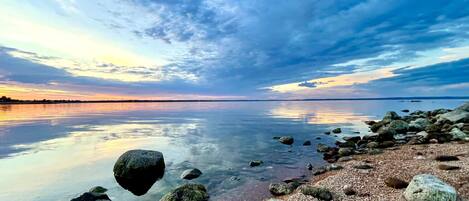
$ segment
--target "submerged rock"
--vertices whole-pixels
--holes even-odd
[[[303,146],[310,146],[311,145],[311,141],[307,140],[303,143]]]
[[[263,161],[261,160],[252,160],[254,161],[250,161],[249,165],[252,167],[261,166],[259,165],[263,164]]]
[[[80,196],[76,198],[70,200],[73,201],[110,201],[110,199],[106,194],[102,193],[97,193],[88,192],[84,193]]]
[[[89,190],[89,192],[94,193],[103,193],[107,192],[107,189],[103,187],[99,186],[95,186],[97,187],[94,187]]]
[[[135,195],[139,196],[145,194],[151,187],[155,182],[163,177],[165,170],[165,165],[164,158],[162,153],[157,151],[143,150],[130,150],[121,155],[116,162],[114,166],[114,176],[116,180],[123,188],[128,190]]]
[[[283,136],[281,137],[277,140],[283,144],[290,145],[294,143],[294,138],[291,136]]]
[[[421,174],[413,177],[412,181],[409,184],[404,193],[405,199],[409,201],[443,201],[441,200],[450,201],[457,201],[457,193],[455,189],[451,186],[442,181],[438,178],[432,175],[426,174]]]
[[[175,189],[163,196],[160,200],[161,201],[207,201],[209,200],[209,196],[206,189],[203,185],[199,184],[185,184]]]
[[[189,169],[184,171],[181,175],[182,180],[183,179],[190,180],[197,178],[201,175],[202,175],[202,173],[199,169],[195,168],[191,169]]]
[[[332,130],[332,132],[338,134],[336,133],[341,133],[341,131],[342,133],[341,128],[336,128]]]

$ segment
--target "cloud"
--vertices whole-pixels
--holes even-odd
[[[317,87],[317,83],[315,82],[309,82],[305,81],[298,84],[299,87],[316,88]]]

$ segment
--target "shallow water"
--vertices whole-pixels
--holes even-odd
[[[310,176],[304,165],[309,162],[316,166],[323,164],[320,154],[315,151],[317,143],[333,144],[335,140],[359,131],[361,135],[368,134],[368,129],[362,121],[380,119],[385,112],[390,110],[399,111],[403,109],[418,110],[429,110],[439,108],[453,108],[463,103],[465,100],[427,100],[420,102],[414,102],[393,100],[379,101],[325,101],[303,102],[226,102],[190,103],[116,103],[37,105],[0,105],[0,200],[38,201],[70,200],[98,184],[109,189],[108,194],[114,201],[157,200],[171,189],[186,182],[180,180],[179,176],[184,169],[194,167],[201,169],[203,173],[201,177],[192,181],[204,184],[208,189],[212,200],[259,200],[269,196],[267,189],[269,182],[302,175]],[[164,178],[153,185],[147,194],[138,197],[121,188],[114,180],[112,170],[114,162],[120,155],[130,149],[148,149],[161,151],[164,155],[167,167]],[[280,135],[291,135],[296,139],[293,146],[282,145],[271,138]],[[343,132],[336,137],[323,134],[324,132],[340,126]],[[262,167],[249,168],[249,160],[264,160]],[[302,146],[303,140],[312,140],[312,146]]]

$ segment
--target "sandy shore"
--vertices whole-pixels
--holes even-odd
[[[469,200],[469,143],[465,143],[451,142],[452,143],[440,144],[408,145],[386,149],[384,153],[376,155],[357,155],[353,156],[353,160],[345,162],[337,162],[336,164],[345,167],[341,170],[329,171],[324,174],[313,177],[307,185],[320,186],[329,189],[333,194],[335,200],[343,200],[384,201],[405,200],[402,196],[405,189],[396,189],[386,186],[384,180],[388,177],[395,177],[403,180],[409,182],[414,175],[425,173],[434,175],[451,185],[457,190],[462,200]],[[289,196],[277,197],[280,200],[296,201],[309,200],[318,200],[310,196],[305,196],[297,191]],[[454,155],[459,157],[460,161],[439,162],[433,159],[438,155]],[[357,194],[348,196],[343,193],[343,187],[350,184]],[[440,170],[437,166],[441,164],[446,164],[461,167],[457,170]],[[368,164],[374,168],[367,170],[353,168],[355,165]]]

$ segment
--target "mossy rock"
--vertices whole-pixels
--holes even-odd
[[[175,189],[168,193],[159,200],[162,201],[208,201],[209,197],[209,196],[206,189],[203,185],[199,184],[185,184]]]

